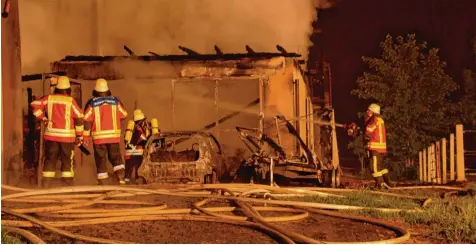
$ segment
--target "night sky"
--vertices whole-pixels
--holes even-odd
[[[310,54],[311,61],[322,55],[325,61],[330,62],[332,74],[333,104],[338,122],[345,123],[357,120],[357,112],[366,110],[367,102],[358,100],[355,96],[350,95],[350,91],[356,87],[355,82],[366,67],[360,58],[364,56],[378,57],[382,53],[379,45],[387,33],[393,36],[415,33],[418,41],[427,41],[430,48],[434,47],[439,48],[441,59],[447,62],[447,72],[458,84],[462,84],[462,71],[466,68],[476,68],[470,40],[476,33],[476,0],[341,0],[336,2],[333,8],[319,11],[319,19],[316,26],[323,31],[318,36],[311,38],[315,45]],[[338,135],[341,158],[348,158],[352,156],[345,147],[350,139],[345,134],[343,129]],[[348,161],[343,161],[342,165],[349,165]]]

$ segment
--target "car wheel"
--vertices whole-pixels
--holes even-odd
[[[218,179],[217,174],[215,170],[213,170],[211,176],[211,182],[212,184],[216,184],[218,183]]]

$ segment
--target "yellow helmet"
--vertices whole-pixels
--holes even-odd
[[[380,106],[377,104],[373,103],[368,107],[368,111],[369,110],[374,113],[376,114],[380,114]]]
[[[133,120],[136,121],[137,121],[141,120],[145,118],[145,116],[141,110],[139,109],[135,109],[137,110],[134,110]]]
[[[71,87],[70,84],[69,78],[65,76],[60,76],[57,80],[56,88],[61,89],[67,89]]]
[[[56,86],[58,82],[58,78],[56,77],[50,77],[50,86]]]
[[[108,85],[106,80],[102,78],[96,80],[96,84],[94,90],[98,92],[107,92],[109,90]]]

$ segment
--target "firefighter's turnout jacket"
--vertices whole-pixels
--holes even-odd
[[[145,120],[136,121],[134,127],[130,141],[131,142],[126,142],[125,159],[130,159],[132,155],[133,156],[142,156],[144,152],[144,148],[151,133],[152,129],[151,122],[147,121],[144,119]]]
[[[84,134],[85,138],[91,136],[95,145],[101,144],[120,143],[121,135],[121,120],[125,119],[128,115],[121,102],[115,96],[108,96],[104,97],[93,97],[87,104],[84,115],[84,120],[92,123],[91,129],[85,130]]]
[[[82,136],[84,128],[82,121],[84,116],[82,110],[71,96],[62,94],[53,94],[51,95],[44,96],[39,99],[34,101],[30,104],[33,109],[33,114],[37,119],[47,121],[47,125],[44,134],[44,139],[49,141],[70,143],[75,142],[76,136]]]
[[[386,153],[387,151],[386,138],[386,130],[385,126],[384,121],[380,115],[376,114],[375,114],[369,118],[366,122],[366,128],[365,135],[369,138],[368,145],[368,150],[373,151],[380,153]]]

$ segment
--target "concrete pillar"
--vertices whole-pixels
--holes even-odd
[[[1,59],[2,63],[2,133],[2,184],[9,184],[16,183],[20,175],[23,168],[22,155],[23,150],[22,109],[21,77],[20,44],[19,16],[18,7],[18,0],[11,0],[8,16],[1,19],[2,51]],[[2,9],[7,0],[2,0]]]

